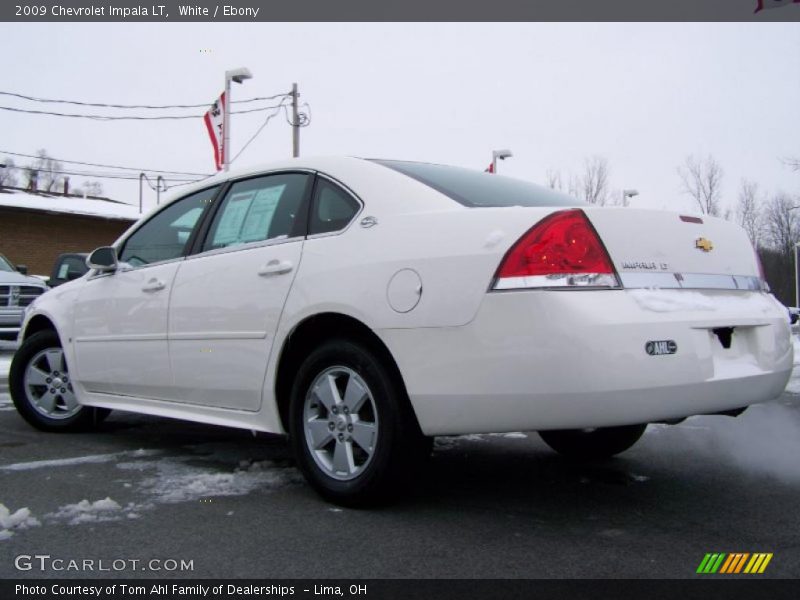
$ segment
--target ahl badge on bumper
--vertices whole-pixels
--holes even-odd
[[[674,354],[677,352],[677,343],[673,340],[664,340],[660,341],[648,341],[645,345],[645,350],[648,355],[655,356]]]

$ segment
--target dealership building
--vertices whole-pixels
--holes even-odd
[[[27,265],[29,274],[49,275],[59,254],[71,252],[89,252],[97,247],[109,245],[140,217],[138,207],[101,197],[88,197],[49,192],[32,192],[17,188],[0,188],[0,253],[6,256],[13,265],[22,264]]]

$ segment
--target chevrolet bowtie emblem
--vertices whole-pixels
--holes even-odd
[[[705,238],[698,238],[695,243],[695,247],[704,251],[705,252],[709,252],[714,248],[713,243],[709,240]]]

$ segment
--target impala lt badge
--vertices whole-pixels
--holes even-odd
[[[704,251],[705,252],[710,252],[714,248],[713,244],[710,240],[701,237],[697,239],[695,243],[695,247]]]
[[[674,354],[677,352],[677,343],[673,340],[663,340],[661,341],[648,341],[645,346],[645,349],[648,355],[652,356],[656,356]]]

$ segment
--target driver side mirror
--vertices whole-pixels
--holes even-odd
[[[28,271],[28,269],[27,265],[19,264],[21,265],[16,265],[16,269],[19,273],[23,275],[27,275]]]
[[[118,266],[118,260],[116,250],[114,247],[101,247],[96,249],[87,257],[86,262],[87,267],[102,272],[108,272],[115,271]]]

